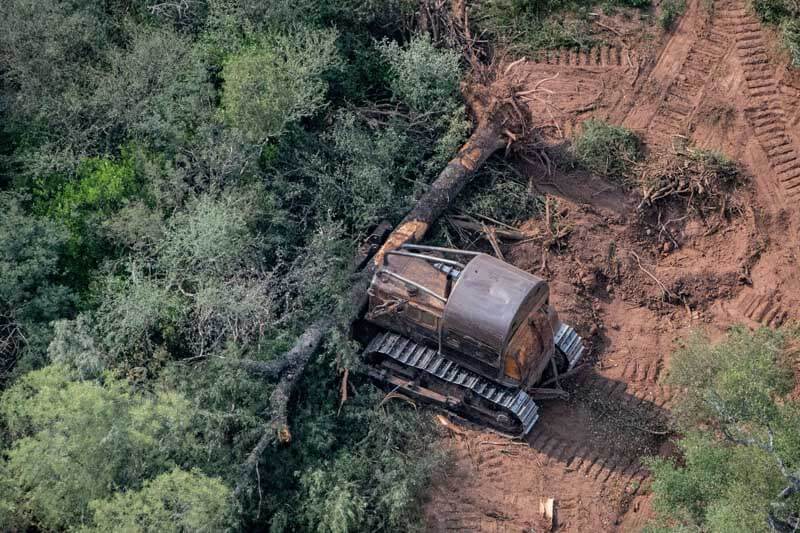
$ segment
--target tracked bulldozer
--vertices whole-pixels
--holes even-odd
[[[561,322],[549,301],[549,286],[545,280],[484,253],[428,246],[406,244],[381,256],[368,290],[368,307],[360,328],[366,347],[363,353],[371,377],[385,388],[440,407],[460,417],[507,435],[524,436],[530,432],[539,418],[539,407],[534,400],[557,397],[562,391],[540,386],[574,367],[585,353],[583,341],[573,328]]]

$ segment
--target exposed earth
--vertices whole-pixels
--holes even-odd
[[[699,216],[675,206],[656,211],[638,208],[642,195],[578,170],[568,171],[529,159],[519,161],[518,168],[538,191],[554,199],[550,224],[537,217],[520,229],[545,235],[554,224],[571,231],[554,247],[536,239],[503,243],[507,261],[550,280],[551,300],[564,320],[574,325],[592,346],[587,365],[563,384],[572,395],[569,401],[544,402],[541,419],[526,442],[514,442],[493,433],[449,425],[441,444],[454,450],[454,464],[432,489],[425,509],[429,530],[550,531],[540,511],[540,501],[554,498],[556,531],[638,531],[652,515],[648,493],[649,474],[642,462],[643,456],[672,453],[667,423],[671,402],[677,393],[660,383],[677,342],[697,329],[717,338],[732,324],[775,327],[796,317],[800,295],[797,259],[800,188],[800,74],[790,69],[774,38],[739,1],[694,0],[671,32],[648,38],[631,22],[618,17],[601,17],[610,45],[579,53],[569,50],[544,53],[524,63],[532,88],[539,88],[528,101],[550,146],[569,140],[581,122],[594,116],[639,132],[651,154],[668,152],[680,143],[720,151],[743,167],[746,180],[727,201],[733,215]]]

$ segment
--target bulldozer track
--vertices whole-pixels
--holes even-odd
[[[684,132],[691,118],[702,101],[707,83],[716,67],[727,52],[729,45],[729,37],[713,25],[715,17],[708,17],[699,38],[693,41],[677,75],[672,79],[658,108],[647,127],[647,131],[650,137],[657,142],[670,143],[672,136]]]
[[[375,336],[366,349],[366,354],[378,354],[392,359],[403,366],[423,373],[432,379],[452,385],[473,393],[492,405],[498,413],[503,412],[514,417],[517,421],[522,435],[527,434],[539,419],[538,406],[524,390],[506,387],[479,375],[442,356],[434,349],[417,343],[410,339],[392,332],[384,332]],[[469,406],[464,404],[465,410],[469,410]],[[375,378],[381,379],[376,373]]]
[[[553,65],[575,67],[593,67],[614,68],[627,66],[625,56],[625,52],[621,47],[615,46],[598,46],[596,47],[579,49],[575,48],[565,48],[540,51],[533,56],[533,61],[538,64]]]
[[[795,144],[787,133],[787,118],[783,108],[781,85],[774,75],[774,70],[771,66],[767,46],[767,40],[760,23],[742,4],[737,4],[719,12],[719,17],[730,29],[734,37],[736,53],[744,72],[744,89],[753,104],[745,109],[745,116],[767,158],[788,201],[800,199],[800,162]]]
[[[629,364],[624,367],[622,380],[610,379],[600,374],[584,373],[577,379],[578,385],[588,390],[593,391],[617,402],[629,409],[643,411],[658,411],[668,409],[674,399],[673,388],[657,383],[658,372],[661,365],[660,361],[633,365]],[[630,374],[626,381],[625,370]]]
[[[625,380],[631,382],[640,382],[645,381],[651,383],[656,383],[663,367],[663,359],[647,360],[629,359],[625,364],[622,369],[621,377]]]
[[[788,312],[777,302],[775,294],[762,294],[750,289],[746,289],[739,298],[737,307],[743,316],[766,327],[776,328],[782,325],[788,317]]]

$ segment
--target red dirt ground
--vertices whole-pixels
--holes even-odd
[[[547,141],[555,145],[569,140],[581,122],[594,116],[638,131],[652,153],[670,150],[676,140],[719,151],[743,165],[748,181],[730,200],[742,206],[739,216],[703,220],[669,210],[666,226],[637,210],[639,195],[581,171],[553,171],[528,161],[518,165],[537,190],[556,198],[558,223],[572,228],[561,249],[543,253],[541,241],[505,245],[506,260],[550,280],[552,301],[564,320],[574,325],[591,345],[590,365],[566,384],[572,400],[543,404],[542,417],[526,443],[513,442],[487,432],[456,429],[441,444],[454,450],[455,464],[432,488],[425,510],[430,531],[549,531],[538,510],[541,499],[555,498],[557,531],[639,531],[652,514],[648,489],[649,474],[640,461],[643,456],[671,453],[673,448],[665,434],[667,417],[675,392],[659,383],[676,343],[697,328],[717,338],[733,323],[774,326],[795,317],[800,301],[800,278],[797,267],[800,184],[800,105],[800,74],[789,70],[769,31],[760,26],[741,1],[693,0],[674,31],[648,40],[634,24],[616,18],[603,21],[620,33],[607,33],[614,45],[579,54],[565,50],[543,54],[524,64],[532,87],[544,79],[528,105]],[[655,277],[686,304],[666,303]],[[534,218],[521,228],[546,232],[544,221]]]

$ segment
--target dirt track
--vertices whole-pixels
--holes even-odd
[[[567,50],[545,53],[525,63],[532,86],[548,77],[529,104],[549,142],[556,144],[570,138],[582,120],[595,116],[641,133],[651,151],[668,150],[676,140],[688,139],[696,146],[718,150],[741,163],[750,179],[732,200],[742,207],[739,215],[715,227],[698,219],[668,220],[664,226],[636,213],[637,196],[580,171],[547,173],[547,169],[530,161],[520,165],[539,191],[557,197],[561,222],[573,228],[563,251],[544,255],[538,244],[526,243],[508,247],[506,257],[516,265],[550,279],[552,300],[560,314],[592,342],[592,366],[567,383],[573,400],[547,403],[528,443],[512,443],[490,433],[467,430],[455,432],[441,443],[455,450],[456,465],[432,489],[426,509],[430,530],[544,531],[539,512],[540,498],[556,498],[558,531],[638,531],[650,515],[647,492],[648,473],[639,460],[643,456],[670,452],[672,446],[663,434],[674,391],[659,384],[676,341],[698,327],[717,337],[732,323],[775,326],[793,317],[800,295],[796,256],[800,189],[800,105],[800,75],[787,69],[773,38],[744,8],[743,1],[692,2],[673,33],[648,40],[616,20],[621,35],[608,34],[615,44],[582,53]],[[685,306],[667,304],[651,274],[686,301]],[[527,224],[544,227],[539,219]]]

